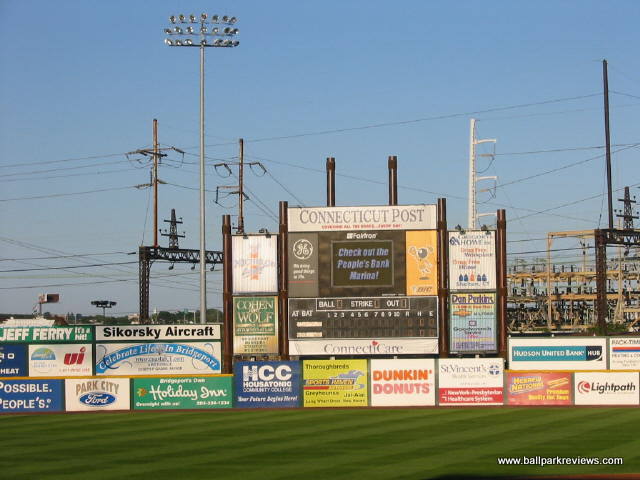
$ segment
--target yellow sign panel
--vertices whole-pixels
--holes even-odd
[[[410,296],[422,296],[437,295],[438,281],[437,273],[438,269],[437,242],[437,231],[433,230],[429,231],[406,231],[406,281],[407,289],[406,294]]]
[[[368,375],[366,359],[348,359],[346,360],[308,360],[303,362],[303,377],[304,407],[356,407],[368,405]]]

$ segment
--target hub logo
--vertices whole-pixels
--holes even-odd
[[[488,370],[490,375],[499,375],[502,373],[502,369],[501,365],[497,364],[491,364]]]
[[[64,365],[80,365],[83,363],[86,350],[86,347],[82,347],[79,352],[69,353],[64,354]]]
[[[79,397],[79,402],[87,406],[92,407],[105,407],[112,404],[116,401],[116,397],[110,393],[104,392],[89,392]]]

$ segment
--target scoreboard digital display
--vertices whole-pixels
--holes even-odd
[[[333,298],[311,298],[289,299],[289,335],[291,339],[356,338],[438,337],[437,316],[437,297],[335,297]]]

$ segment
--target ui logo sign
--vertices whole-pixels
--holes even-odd
[[[299,390],[300,386],[300,362],[237,362],[234,366],[235,394],[235,406],[244,408],[277,407],[298,407],[300,402]]]

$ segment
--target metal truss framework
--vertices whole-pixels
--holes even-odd
[[[150,272],[151,266],[154,261],[164,261],[172,263],[183,263],[198,264],[200,261],[200,251],[195,249],[188,249],[168,248],[148,246],[139,246],[139,305],[140,323],[149,323],[149,290]],[[223,252],[219,251],[206,251],[206,257],[205,262],[214,266],[223,264]]]

